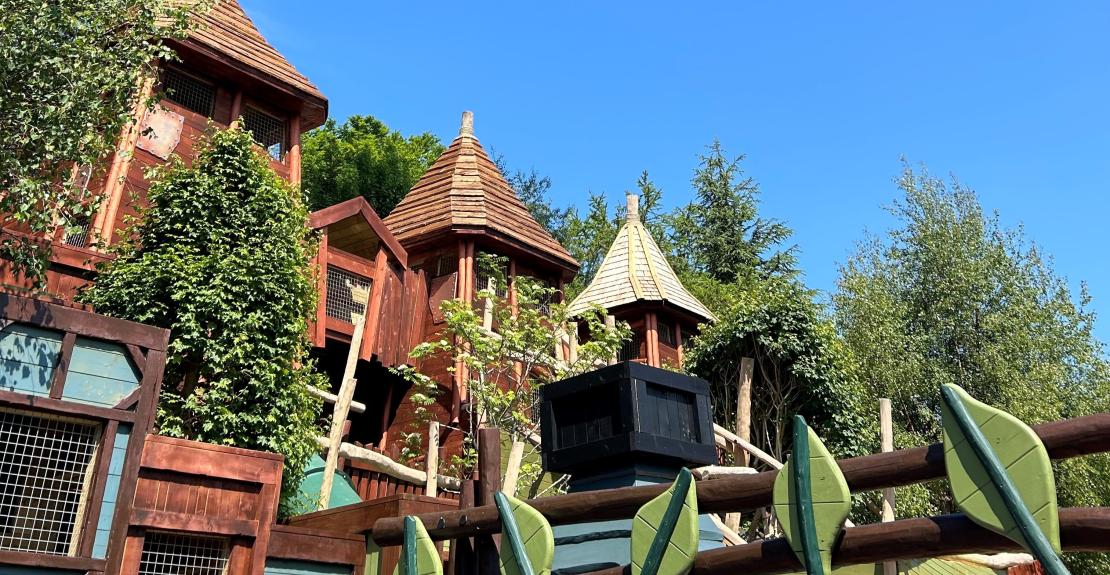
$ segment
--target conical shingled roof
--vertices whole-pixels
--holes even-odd
[[[268,42],[236,0],[218,0],[212,8],[195,16],[198,26],[189,32],[186,42],[213,51],[218,59],[231,59],[235,64],[253,69],[281,85],[300,93],[310,100],[309,104],[320,110],[306,112],[306,116],[312,116],[312,123],[306,129],[322,123],[326,116],[327,100],[317,87]],[[197,0],[175,0],[175,5],[188,6],[197,4]]]
[[[558,262],[566,268],[576,271],[578,264],[565,248],[541,225],[535,220],[473,134],[473,118],[471,112],[465,112],[460,132],[447,149],[423,175],[404,198],[384,220],[389,229],[402,244],[408,247],[441,233],[456,230],[484,229],[519,243]]]
[[[593,303],[610,310],[621,306],[637,302],[662,302],[708,321],[716,321],[716,316],[683,286],[659,247],[639,218],[637,196],[628,195],[628,219],[620,230],[593,279],[583,292],[569,305],[568,313],[573,316],[588,311]]]

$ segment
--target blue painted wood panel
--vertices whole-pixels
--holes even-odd
[[[70,365],[63,390],[63,398],[71,401],[107,407],[113,407],[139,386],[140,376],[124,346],[92,339],[77,337],[70,361]]]
[[[13,323],[0,331],[0,389],[44,397],[48,396],[53,375],[60,358],[62,334],[28,325]]]
[[[130,439],[131,429],[131,424],[120,424],[117,429],[110,460],[104,494],[97,525],[92,554],[94,558],[105,559],[110,538],[112,521],[117,507],[119,486],[125,461],[127,448]]]
[[[264,571],[265,575],[351,575],[353,570],[351,566],[320,563],[307,561],[272,559],[267,559]]]

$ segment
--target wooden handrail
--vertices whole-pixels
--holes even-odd
[[[943,445],[936,443],[929,446],[838,460],[839,465],[852,491],[859,492],[917,483],[943,477],[945,473]],[[642,504],[666,491],[668,485],[652,485],[583,492],[530,500],[529,504],[539,511],[554,525],[630,518]],[[1067,420],[1033,426],[1053,459],[1060,459],[1110,451],[1110,413],[1100,413]],[[702,482],[698,486],[698,509],[704,513],[750,510],[770,505],[772,489],[777,470]],[[438,540],[499,532],[500,523],[495,505],[486,505],[459,511],[418,515],[431,536]],[[381,545],[395,545],[401,542],[403,534],[403,518],[384,518],[376,521],[371,528],[374,539]]]
[[[834,554],[834,566],[876,563],[884,560],[919,559],[979,552],[1021,550],[1019,543],[979,526],[962,514],[927,518],[919,518],[872,524],[845,529]],[[802,567],[784,537],[745,544],[705,551],[697,554],[692,574],[697,575],[730,575],[736,573],[757,573],[761,575],[798,572]],[[1064,508],[1059,510],[1062,544],[1066,552],[1095,552],[1110,551],[1110,507]],[[627,565],[593,572],[585,575],[627,575],[629,570]]]

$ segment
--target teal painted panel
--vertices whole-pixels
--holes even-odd
[[[293,514],[302,514],[316,511],[320,497],[320,491],[322,487],[322,479],[325,462],[319,455],[313,455],[305,467],[305,476],[298,488],[298,494],[291,503]],[[336,479],[333,483],[328,509],[355,503],[362,502],[348,475],[337,469]]]
[[[23,324],[12,324],[0,331],[0,389],[38,396],[48,396],[53,375],[60,358],[62,334]]]
[[[271,559],[267,559],[264,571],[265,575],[352,575],[352,567],[347,565],[338,565],[296,560]]]
[[[86,338],[78,337],[75,343],[63,392],[64,399],[82,403],[109,407],[113,407],[139,387],[139,374],[132,363],[126,348],[121,345]]]
[[[112,524],[117,505],[119,487],[126,456],[127,447],[130,439],[131,429],[131,424],[119,424],[113,446],[104,495],[98,520],[92,553],[93,558],[105,559],[110,537]]]

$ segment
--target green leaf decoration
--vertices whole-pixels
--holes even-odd
[[[979,525],[1016,541],[1036,557],[1049,575],[1064,575],[1068,573],[1059,556],[1061,549],[1055,484],[1050,459],[1043,444],[1033,430],[1012,415],[978,401],[957,386],[945,384],[942,388],[943,437],[947,475],[958,508]]]
[[[442,575],[443,566],[441,559],[433,541],[420,521],[413,516],[406,516],[404,542],[400,559],[392,575]]]
[[[667,491],[643,505],[637,512],[633,520],[631,535],[631,575],[685,575],[692,568],[698,547],[699,535],[696,489],[692,474],[685,467]]]
[[[546,518],[536,510],[522,501],[498,491],[494,497],[503,526],[502,530],[503,538],[500,554],[500,568],[502,575],[549,575],[554,557],[554,542],[552,529]]]
[[[851,496],[846,482],[834,458],[801,416],[796,416],[794,423],[794,447],[790,459],[778,473],[773,488],[773,504],[776,516],[791,547],[810,575],[823,575],[831,573],[832,549],[851,508]]]

